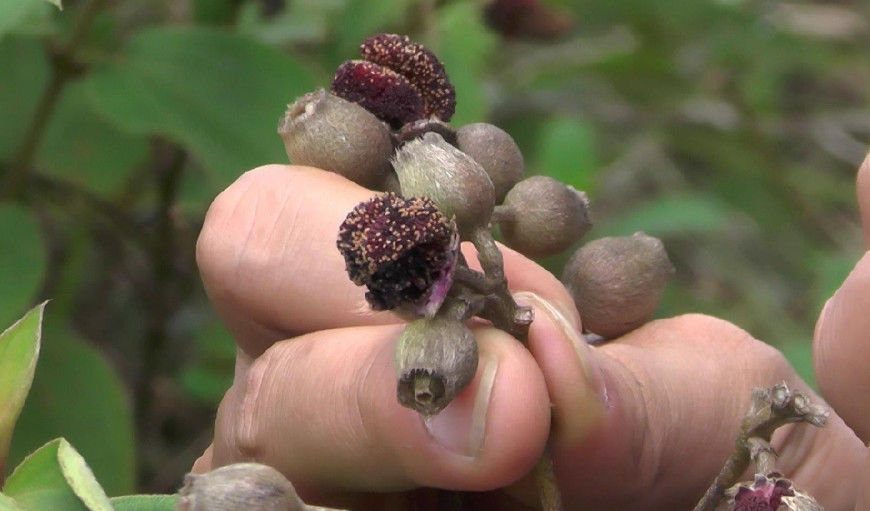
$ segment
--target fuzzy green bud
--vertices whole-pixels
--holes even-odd
[[[445,141],[441,135],[433,132],[427,132],[420,137],[405,144],[396,153],[393,160],[393,165],[404,196],[424,196],[430,198],[447,217],[454,216],[462,240],[468,240],[476,229],[488,226],[494,205],[494,190],[492,182],[481,165],[464,153]]]
[[[204,474],[187,474],[177,502],[176,511],[304,511],[309,508],[302,502],[291,483],[279,472],[271,467],[256,463],[239,463],[221,467]]]
[[[530,257],[545,257],[559,252],[568,248],[583,237],[592,226],[589,211],[589,202],[586,194],[547,176],[533,176],[519,182],[508,192],[504,202],[504,208],[509,214],[500,220],[500,229],[507,245]]]
[[[284,143],[287,154],[293,164],[312,166],[337,173],[363,186],[376,189],[382,187],[389,170],[389,159],[394,149],[389,130],[385,124],[360,105],[340,98],[322,89],[318,89],[299,98],[288,107],[278,129]]]
[[[470,156],[482,166],[489,176],[493,183],[496,203],[501,203],[510,189],[522,179],[524,171],[524,160],[521,151],[511,136],[499,127],[488,123],[474,123],[461,127],[456,134],[458,148]]]
[[[401,404],[427,416],[435,415],[445,408],[474,377],[478,362],[478,347],[472,333],[463,322],[441,317],[419,319],[408,324],[397,342],[395,354],[395,368],[398,381],[397,396]]]
[[[564,269],[562,281],[570,292],[581,316],[584,328],[607,339],[617,337],[637,328],[649,320],[656,308],[668,281],[674,273],[674,269],[660,240],[639,232],[631,236],[601,238],[588,243],[575,252]]]

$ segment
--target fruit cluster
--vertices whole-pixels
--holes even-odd
[[[478,365],[478,346],[466,322],[477,315],[525,342],[533,310],[518,305],[509,293],[501,251],[491,231],[497,225],[506,244],[528,257],[543,257],[562,251],[579,241],[591,227],[587,195],[551,178],[537,175],[524,179],[524,158],[510,135],[493,125],[479,122],[455,129],[447,124],[455,109],[456,95],[442,64],[430,50],[402,35],[381,34],[367,39],[361,46],[362,60],[349,60],[338,67],[329,93],[322,89],[302,96],[289,106],[278,128],[292,163],[333,171],[363,186],[383,192],[353,208],[339,227],[337,243],[351,281],[368,289],[364,297],[374,310],[390,310],[409,320],[395,347],[398,402],[428,417],[438,413],[472,380]],[[609,340],[641,326],[650,318],[674,269],[660,241],[642,233],[631,236],[604,238],[587,243],[572,255],[561,278],[573,298],[588,332]],[[751,408],[742,422],[735,450],[694,511],[710,511],[723,504],[732,510],[821,509],[817,502],[775,471],[776,454],[769,441],[774,430],[787,423],[805,422],[822,427],[828,413],[782,383],[767,389],[755,389]],[[179,496],[179,509],[314,509],[300,501],[290,482],[272,468],[254,464],[238,464],[187,478]],[[550,454],[546,450],[534,471],[543,510],[560,511],[561,501]],[[482,272],[471,268],[460,250],[460,241],[473,243]],[[758,472],[753,482],[737,483],[751,461]],[[500,2],[522,8],[526,3]]]
[[[425,415],[437,414],[472,380],[477,368],[477,346],[465,321],[479,315],[524,341],[533,312],[516,304],[508,291],[501,252],[493,237],[493,225],[498,225],[505,244],[529,257],[544,257],[570,248],[591,228],[587,195],[548,176],[524,177],[524,157],[510,135],[493,124],[475,123],[456,128],[448,124],[456,106],[456,93],[442,64],[430,50],[402,35],[381,34],[368,38],[360,47],[362,59],[346,61],[337,68],[330,91],[318,90],[300,97],[289,106],[278,128],[292,162],[336,172],[363,186],[385,192],[355,207],[340,226],[337,243],[352,282],[367,287],[366,299],[374,310],[392,310],[410,321],[396,347],[397,395],[401,403]],[[605,338],[618,336],[648,321],[673,270],[660,241],[640,233],[632,237],[600,239],[580,249],[567,265],[563,280],[571,291],[589,330]],[[482,272],[471,269],[458,247],[463,240],[474,244]]]

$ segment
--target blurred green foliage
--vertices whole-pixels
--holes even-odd
[[[287,161],[274,128],[286,102],[316,86],[326,86],[337,63],[354,56],[362,38],[379,31],[405,32],[429,45],[444,61],[458,91],[456,125],[488,119],[514,135],[525,156],[528,173],[547,173],[590,193],[596,225],[588,238],[643,230],[662,238],[678,270],[658,313],[663,316],[698,310],[723,317],[782,349],[806,378],[812,380],[810,342],[816,314],[862,252],[852,180],[870,139],[870,60],[870,4],[856,0],[794,3],[711,0],[555,1],[574,16],[574,28],[558,40],[510,40],[486,28],[478,2],[468,0],[153,0],[69,0],[61,11],[41,1],[0,0],[0,264],[0,325],[8,324],[42,298],[53,298],[41,366],[12,444],[14,459],[61,434],[79,448],[110,495],[134,491],[175,491],[182,475],[207,444],[215,407],[232,380],[234,345],[205,299],[195,268],[194,242],[210,200],[245,170],[264,163]],[[568,253],[543,261],[557,275]]]

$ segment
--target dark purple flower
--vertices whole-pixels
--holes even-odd
[[[398,128],[407,123],[422,118],[424,114],[423,101],[420,95],[404,76],[375,63],[358,60],[351,60],[343,63],[336,71],[331,88],[334,94],[347,100],[357,103],[394,128]]]
[[[557,10],[536,0],[494,0],[484,7],[484,17],[488,26],[507,38],[542,40],[549,40],[557,38],[567,33],[573,26],[572,18],[565,12]]]
[[[438,310],[450,287],[459,252],[459,239],[455,224],[444,216],[430,199],[419,197],[405,199],[389,192],[359,204],[350,212],[339,228],[337,245],[345,260],[348,275],[355,284],[367,286],[366,299],[374,310],[403,309],[419,315],[432,316]]]
[[[418,92],[423,100],[425,117],[435,116],[446,122],[451,118],[455,111],[456,100],[455,89],[450,82],[443,64],[431,51],[407,37],[395,34],[379,34],[366,39],[360,48],[361,54],[365,60],[386,67],[405,77]]]
[[[795,496],[791,481],[780,477],[776,474],[770,474],[769,476],[757,475],[752,486],[742,485],[738,488],[734,496],[734,511],[775,511],[780,507],[782,496]]]

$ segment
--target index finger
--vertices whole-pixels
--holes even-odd
[[[814,362],[820,387],[825,397],[865,442],[870,441],[870,400],[867,396],[870,391],[870,374],[866,369],[866,362],[870,356],[870,316],[866,313],[870,307],[870,252],[866,252],[841,286],[827,302],[817,323],[814,342]],[[865,248],[870,246],[870,154],[859,171],[857,182],[859,207],[861,211],[865,242]]]
[[[354,285],[347,276],[344,260],[336,248],[336,238],[340,224],[355,205],[375,194],[336,174],[312,168],[286,165],[269,165],[247,172],[215,199],[208,212],[197,245],[197,260],[206,291],[240,346],[248,355],[256,357],[276,341],[314,331],[338,327],[381,324],[401,321],[392,314],[372,311],[365,299],[365,289]],[[506,273],[512,289],[533,291],[568,310],[574,310],[572,299],[553,275],[516,252],[504,249]],[[470,262],[475,257],[463,247]]]

